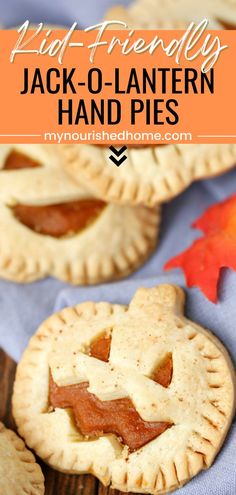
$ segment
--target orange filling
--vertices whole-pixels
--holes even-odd
[[[54,408],[71,408],[73,412],[74,418],[77,426],[82,435],[89,437],[98,437],[104,434],[114,434],[118,436],[123,444],[127,445],[131,451],[135,451],[163,433],[165,431],[173,425],[168,422],[149,422],[143,421],[137,412],[132,402],[129,398],[125,398],[108,401],[102,401],[88,391],[89,384],[85,382],[79,384],[61,387],[57,386],[50,375],[49,388],[49,399],[50,405]]]
[[[173,367],[172,354],[168,354],[161,364],[155,369],[153,375],[152,374],[152,379],[161,385],[166,388],[168,388],[171,382],[172,378],[173,371]]]
[[[3,170],[16,170],[21,169],[32,168],[41,167],[40,163],[26,155],[22,153],[13,150],[7,157],[4,164]]]
[[[93,394],[88,391],[89,384],[85,382],[79,384],[61,387],[56,384],[50,373],[49,386],[49,399],[50,405],[54,408],[68,408],[72,409],[75,421],[79,430],[84,436],[91,437],[98,437],[104,434],[115,434],[120,438],[121,442],[129,447],[130,451],[135,451],[163,433],[165,431],[173,425],[168,422],[149,422],[143,421],[129,398],[125,398],[108,401],[101,401]],[[104,335],[91,344],[89,351],[89,355],[106,362],[109,360],[111,340],[111,336]],[[168,387],[171,382],[172,376],[172,356],[168,355],[158,368],[154,372],[153,379],[164,387]]]
[[[166,388],[168,388],[171,382],[173,373],[173,364],[172,355],[170,352],[165,358],[155,369],[151,377],[151,379]],[[95,358],[103,361],[108,362],[110,353],[111,340],[111,336],[103,335],[95,340],[91,345],[89,349],[89,355]]]
[[[89,355],[97,359],[107,362],[109,360],[111,341],[111,336],[107,336],[105,335],[100,338],[94,341],[91,345],[89,351]]]
[[[95,199],[85,199],[62,204],[42,206],[32,206],[20,204],[12,207],[15,217],[23,224],[35,232],[45,235],[49,235],[57,238],[76,233],[84,229],[96,219],[105,207],[105,202]]]

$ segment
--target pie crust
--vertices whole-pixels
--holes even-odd
[[[33,455],[25,446],[24,442],[17,436],[15,432],[5,428],[3,424],[0,421],[0,491],[1,495],[44,495],[44,478],[40,466],[37,464]]]
[[[119,5],[111,7],[106,14],[106,19],[113,20],[121,20],[127,23],[129,28],[150,29],[180,29],[186,28],[192,22],[199,22],[206,18],[209,20],[209,28],[214,29],[221,29],[226,26],[236,26],[236,0],[230,0],[164,0],[136,0],[126,7]]]
[[[20,434],[42,459],[58,470],[71,473],[93,473],[104,484],[123,491],[157,494],[162,494],[180,487],[203,469],[209,468],[222,445],[231,423],[235,407],[235,375],[230,358],[225,348],[213,334],[183,316],[184,294],[180,288],[169,285],[162,285],[149,289],[139,289],[128,307],[103,303],[88,302],[61,311],[44,322],[30,342],[17,369],[13,400],[13,412]],[[156,438],[132,453],[113,433],[91,438],[84,437],[76,426],[71,409],[51,408],[49,400],[49,382],[50,372],[57,386],[74,385],[85,381],[89,383],[89,391],[102,401],[129,397],[143,420],[153,422],[168,422],[173,425]],[[109,361],[105,362],[93,357],[88,351],[92,343],[106,332],[112,336]],[[173,367],[171,382],[166,388],[153,380],[153,371],[171,352]]]
[[[1,145],[0,153],[0,276],[4,278],[18,282],[29,282],[50,275],[74,284],[91,284],[122,277],[130,273],[142,264],[152,252],[156,245],[160,219],[160,210],[141,207],[122,206],[111,204],[107,204],[95,219],[79,232],[75,232],[71,235],[58,238],[48,235],[42,235],[23,224],[14,214],[14,206],[21,204],[31,206],[41,206],[58,204],[88,199],[94,199],[92,195],[66,174],[63,168],[60,154],[57,147],[42,145]],[[4,163],[12,149],[31,157],[43,165],[38,167],[15,170],[4,170]]]
[[[236,144],[205,144],[185,144],[136,148],[129,147],[126,153],[128,158],[118,169],[112,165],[109,159],[110,152],[109,148],[92,145],[80,144],[82,145],[62,145],[65,158],[66,169],[74,178],[78,178],[96,195],[106,200],[122,204],[143,204],[150,207],[171,199],[187,188],[193,181],[204,178],[216,176],[232,168],[236,163]]]

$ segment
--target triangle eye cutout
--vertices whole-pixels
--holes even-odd
[[[154,370],[150,378],[154,381],[158,383],[162,386],[166,388],[168,388],[171,383],[173,374],[173,361],[172,354],[168,353],[162,361],[157,366]]]
[[[111,342],[111,335],[103,334],[91,344],[89,350],[89,354],[90,356],[102,361],[107,362],[109,361]]]
[[[162,386],[168,388],[171,383],[173,374],[173,361],[172,354],[168,353],[161,362],[157,365],[152,374],[150,378]],[[112,336],[104,333],[91,343],[88,353],[90,356],[102,361],[107,362],[109,361],[110,352]]]
[[[8,155],[5,160],[4,166],[3,166],[2,170],[16,170],[34,168],[38,168],[43,166],[39,163],[39,162],[32,158],[24,154],[17,151],[13,150]]]

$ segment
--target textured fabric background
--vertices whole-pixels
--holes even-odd
[[[32,22],[42,22],[53,23],[61,25],[69,25],[76,20],[81,27],[85,27],[101,20],[107,8],[113,5],[121,4],[126,5],[130,3],[130,0],[51,0],[50,2],[47,0],[7,0],[0,0],[0,23],[9,26],[16,25],[21,23],[28,19]]]
[[[190,228],[191,222],[203,212],[206,207],[236,192],[236,170],[224,176],[195,184],[179,197],[164,207],[161,237],[158,249],[146,265],[125,281],[92,287],[71,288],[65,284],[49,279],[28,285],[18,285],[2,281],[0,283],[0,344],[14,359],[18,360],[30,337],[43,319],[47,317],[56,309],[88,300],[98,301],[103,300],[120,303],[128,303],[138,286],[148,287],[163,282],[177,283],[185,288],[184,278],[180,272],[163,273],[162,267],[165,261],[188,246],[200,233]],[[50,2],[43,0],[39,2],[32,0],[0,0],[1,13],[0,22],[8,26],[19,24],[27,18],[34,23],[39,21],[69,25],[76,19],[82,28],[99,21],[108,5],[116,4],[116,0],[54,0]],[[226,269],[222,277],[220,287],[220,301],[216,306],[211,303],[196,289],[187,290],[186,316],[211,329],[225,343],[236,361],[236,274]],[[222,451],[211,469],[199,476],[178,492],[181,495],[236,495],[236,430],[234,426]],[[124,4],[130,2],[119,0]]]

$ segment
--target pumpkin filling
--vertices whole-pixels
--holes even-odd
[[[49,386],[49,403],[54,408],[68,408],[72,409],[75,422],[81,434],[87,437],[98,437],[107,434],[114,434],[118,436],[123,444],[127,445],[131,451],[135,451],[160,435],[173,425],[168,422],[144,422],[137,412],[131,400],[128,398],[117,399],[108,401],[101,401],[93,394],[88,391],[89,384],[85,382],[79,384],[59,387],[50,375]]]
[[[151,378],[155,381],[161,385],[166,388],[168,388],[171,382],[173,373],[173,365],[172,354],[169,353],[161,363],[156,367]]]
[[[102,212],[106,205],[103,201],[95,199],[84,199],[81,200],[58,204],[43,206],[35,206],[20,204],[15,205],[11,208],[17,220],[32,230],[43,235],[47,235],[58,238],[72,235],[81,231],[90,225]]]
[[[104,434],[113,434],[117,435],[122,443],[128,446],[131,452],[139,449],[171,427],[173,423],[167,422],[149,422],[142,420],[135,408],[131,400],[128,398],[117,399],[108,401],[102,401],[93,394],[88,391],[89,383],[85,382],[79,384],[66,386],[58,386],[54,381],[50,372],[49,383],[49,404],[54,408],[71,408],[76,425],[81,434],[87,437],[98,437]],[[89,355],[106,362],[109,360],[111,341],[111,336],[103,335],[90,345]],[[168,388],[172,378],[172,356],[168,355],[154,373],[155,381]]]
[[[4,166],[2,170],[16,170],[21,169],[34,168],[41,167],[41,164],[32,158],[24,154],[14,150],[10,153],[9,153],[5,161]]]
[[[101,360],[105,362],[108,362],[110,353],[111,340],[111,336],[103,335],[92,343],[89,350],[89,355],[97,359]]]

